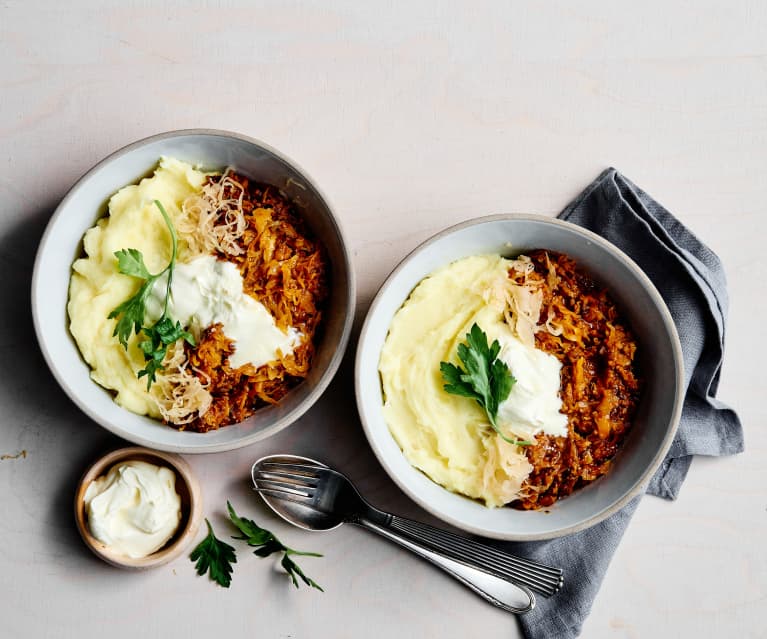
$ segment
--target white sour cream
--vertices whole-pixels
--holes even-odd
[[[230,358],[230,366],[235,369],[250,362],[256,368],[278,357],[278,350],[284,355],[291,353],[300,342],[302,334],[291,326],[286,335],[278,328],[273,317],[263,305],[244,292],[242,276],[235,264],[206,254],[189,262],[176,264],[171,287],[171,298],[168,310],[170,317],[184,326],[197,326],[203,329],[217,323],[222,323],[224,334],[235,342],[235,351]],[[146,305],[148,316],[155,321],[162,315],[168,276],[163,276],[156,281]]]
[[[177,530],[181,517],[181,500],[175,489],[175,475],[170,469],[139,461],[128,461],[112,467],[106,475],[96,479],[88,486],[84,498],[88,516],[88,526],[93,536],[114,551],[132,558],[145,557],[162,548]]]
[[[567,436],[567,416],[560,412],[562,403],[559,395],[561,363],[556,357],[541,350],[527,346],[514,335],[504,335],[499,340],[501,347],[499,358],[505,362],[516,379],[508,398],[500,404],[497,418],[499,426],[505,431],[509,431],[524,439],[530,439],[540,432],[555,436]]]

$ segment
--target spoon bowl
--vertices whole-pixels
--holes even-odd
[[[270,494],[265,484],[269,481],[262,476],[264,465],[270,462],[277,462],[292,465],[298,464],[315,467],[319,469],[327,469],[327,466],[315,460],[304,457],[292,455],[272,455],[258,460],[252,467],[251,475],[253,483],[266,504],[276,515],[292,525],[305,530],[317,532],[333,530],[341,526],[344,522],[342,517],[336,513],[330,512],[323,512],[304,503],[292,500],[283,495]]]

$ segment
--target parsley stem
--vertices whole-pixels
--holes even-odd
[[[487,415],[492,427],[501,438],[510,444],[520,446],[532,446],[533,442],[529,440],[523,440],[511,439],[505,435],[497,424],[493,415],[489,413]]]
[[[287,548],[285,552],[288,555],[304,556],[313,557],[323,557],[322,553],[311,552],[299,551],[289,548]]]
[[[177,255],[177,238],[175,230],[167,212],[159,200],[154,200],[154,204],[158,207],[170,232],[172,243],[172,251],[171,258],[167,266],[156,276],[158,277],[167,271],[168,274],[165,299],[163,312],[161,319],[165,318],[167,315],[168,303],[171,296],[172,277]]]

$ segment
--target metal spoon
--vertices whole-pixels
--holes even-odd
[[[308,531],[325,531],[334,529],[345,523],[353,523],[373,531],[406,548],[442,569],[494,605],[510,612],[519,614],[532,610],[535,605],[535,597],[529,588],[518,581],[527,580],[548,594],[556,591],[561,584],[561,571],[509,555],[498,550],[438,529],[382,512],[368,504],[345,476],[312,459],[290,455],[271,455],[258,460],[252,467],[252,477],[255,488],[273,511],[287,522]]]

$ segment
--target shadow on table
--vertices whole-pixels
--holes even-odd
[[[4,363],[0,370],[0,405],[5,415],[0,454],[16,455],[25,450],[25,456],[1,461],[13,492],[38,503],[25,503],[25,511],[44,521],[45,552],[57,556],[73,553],[90,555],[79,539],[72,513],[72,502],[76,485],[87,464],[101,451],[118,445],[120,440],[98,427],[77,409],[56,382],[41,354],[33,328],[30,296],[32,273],[36,252],[45,227],[55,208],[55,203],[49,203],[24,216],[8,229],[0,239],[0,257],[4,285],[2,291],[3,302],[0,306],[0,337]]]

